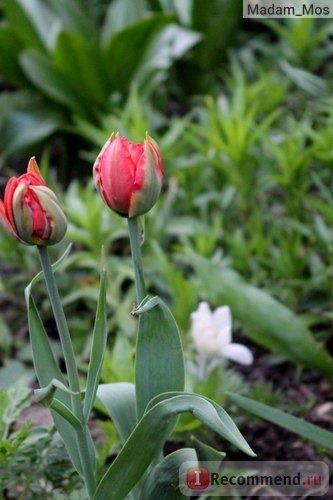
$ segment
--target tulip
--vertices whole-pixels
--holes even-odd
[[[62,210],[56,195],[46,185],[40,173],[36,160],[33,156],[29,162],[26,173],[17,178],[14,177],[10,178],[5,189],[4,201],[0,200],[0,223],[9,234],[22,243],[30,245],[38,245],[42,246],[55,244],[62,239],[67,229],[67,220]]]
[[[147,134],[143,144],[132,143],[124,137],[112,134],[110,138],[103,147],[94,164],[93,171],[96,188],[109,208],[122,216],[130,218],[147,213],[153,207],[160,193],[163,179],[163,169],[160,151],[156,143]]]
[[[209,306],[206,302],[201,302],[197,310],[191,314],[192,325],[191,328],[191,334],[195,347],[199,354],[210,357],[217,356],[221,356],[227,358],[245,365],[250,365],[253,361],[253,356],[251,352],[246,346],[236,343],[232,343],[232,321],[230,309],[227,305],[218,308],[212,312]]]

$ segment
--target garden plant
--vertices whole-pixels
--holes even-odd
[[[0,491],[3,498],[88,499],[181,499],[179,471],[183,463],[274,460],[321,461],[332,467],[333,358],[332,325],[333,287],[332,39],[333,19],[242,19],[242,0],[1,0],[0,5],[0,223],[4,230],[0,230]]]

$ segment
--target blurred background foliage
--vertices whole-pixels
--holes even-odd
[[[279,365],[287,359],[297,367],[311,369],[332,381],[333,323],[333,150],[332,19],[242,20],[242,0],[0,0],[0,159],[2,188],[9,176],[24,171],[30,155],[35,155],[49,184],[57,193],[70,220],[66,241],[51,250],[55,260],[71,241],[73,248],[58,278],[79,361],[84,374],[97,298],[101,244],[106,248],[109,276],[108,298],[109,344],[102,375],[104,381],[134,380],[132,368],[135,322],[130,313],[134,300],[133,280],[125,220],[108,212],[91,183],[91,168],[98,152],[113,130],[141,143],[147,130],[160,146],[165,166],[165,184],[158,203],[146,218],[143,252],[149,292],[160,294],[170,304],[178,322],[189,362],[193,356],[189,335],[190,315],[201,299],[208,300],[213,308],[227,302],[232,309],[236,332],[262,348],[270,364]],[[0,232],[0,333],[1,377],[9,385],[21,375],[31,375],[31,355],[28,345],[23,289],[40,268],[35,249],[18,245]],[[247,386],[236,373],[223,379],[223,366],[206,381],[187,380],[190,387],[198,383],[205,394],[222,402],[224,389],[260,393],[264,402],[281,401],[281,394],[274,395],[267,380],[266,389]],[[41,283],[35,288],[45,322],[53,332],[52,315]]]

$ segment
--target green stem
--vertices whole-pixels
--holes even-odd
[[[138,222],[138,217],[127,218],[128,224],[130,241],[132,258],[134,270],[137,301],[137,306],[143,301],[146,296],[146,293],[144,280],[142,259],[141,252],[140,240]]]
[[[66,319],[61,302],[57,286],[47,251],[47,247],[43,246],[38,246],[41,264],[47,289],[55,319],[61,343],[68,377],[69,388],[75,394],[71,394],[72,410],[75,416],[84,424],[84,419],[80,391],[80,386],[78,373],[76,365],[74,352]],[[96,487],[94,473],[94,468],[91,462],[90,458],[88,442],[88,430],[86,425],[80,430],[76,430],[76,436],[81,463],[88,493],[90,498],[93,497]]]

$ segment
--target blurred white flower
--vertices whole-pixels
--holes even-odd
[[[219,307],[212,312],[207,302],[201,302],[196,311],[191,314],[192,325],[191,332],[195,347],[198,353],[206,357],[221,356],[245,365],[250,365],[253,361],[253,356],[251,352],[246,346],[236,343],[232,343],[232,321],[230,309],[228,306]]]

